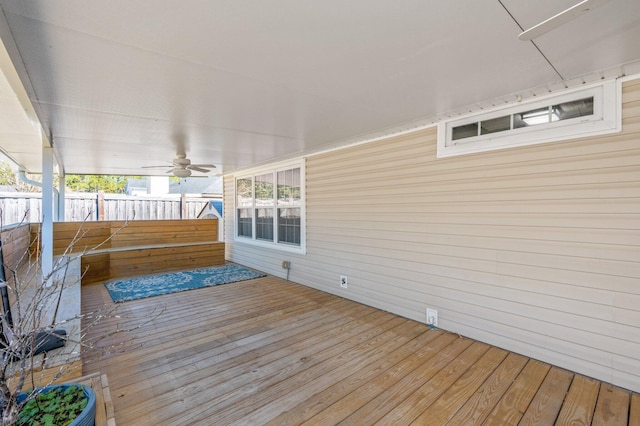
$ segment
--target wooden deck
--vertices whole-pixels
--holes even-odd
[[[366,425],[378,424],[473,425],[551,424],[640,425],[640,395],[559,368],[441,330],[429,330],[428,326],[277,278],[266,278],[122,303],[119,319],[112,319],[106,328],[143,320],[164,305],[164,313],[135,332],[117,334],[109,343],[125,342],[126,349],[119,353],[84,357],[84,374],[100,373],[108,376],[117,425],[323,424]],[[85,312],[112,302],[102,284],[83,286],[82,305]],[[94,328],[93,334],[105,330]]]

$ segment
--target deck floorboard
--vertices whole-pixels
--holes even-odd
[[[270,276],[257,279],[118,304],[118,317],[90,330],[89,339],[114,329],[142,323],[140,328],[108,337],[100,345],[122,344],[121,351],[85,354],[83,373],[107,374],[117,424],[185,425],[234,424],[308,425],[417,424],[512,425],[585,424],[637,424],[640,419],[640,397],[634,393],[519,355],[381,311],[278,278]],[[82,308],[84,313],[114,305],[101,282],[82,286]]]

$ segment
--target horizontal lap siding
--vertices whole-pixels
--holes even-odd
[[[424,322],[426,306],[437,308],[443,328],[638,391],[640,383],[640,79],[625,83],[623,91],[623,132],[614,135],[539,145],[443,159],[436,159],[436,129],[431,129],[310,157],[306,160],[307,255],[299,256],[237,244],[227,244],[231,259],[283,277],[281,260],[291,260],[290,276],[292,280]],[[349,276],[349,289],[341,290],[338,284],[340,274]],[[227,220],[227,241],[233,243],[233,220]],[[233,179],[226,179],[226,194],[233,194]],[[226,218],[234,218],[233,207],[227,207]],[[224,205],[234,206],[232,197]]]

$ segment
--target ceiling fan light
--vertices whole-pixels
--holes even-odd
[[[182,178],[191,176],[191,171],[187,169],[179,169],[177,168],[173,170],[173,172],[174,176]]]

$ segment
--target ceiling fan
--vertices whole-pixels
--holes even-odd
[[[142,167],[145,168],[157,169],[164,168],[170,168],[167,172],[173,174],[174,176],[182,178],[191,176],[193,170],[194,171],[204,173],[208,173],[211,168],[215,168],[216,166],[212,164],[192,164],[190,159],[186,158],[186,154],[177,153],[175,158],[172,161],[171,165],[148,166]]]
[[[519,36],[520,41],[529,41],[534,39],[590,11],[597,7],[609,2],[611,0],[583,0],[575,5],[551,17],[523,32]]]

